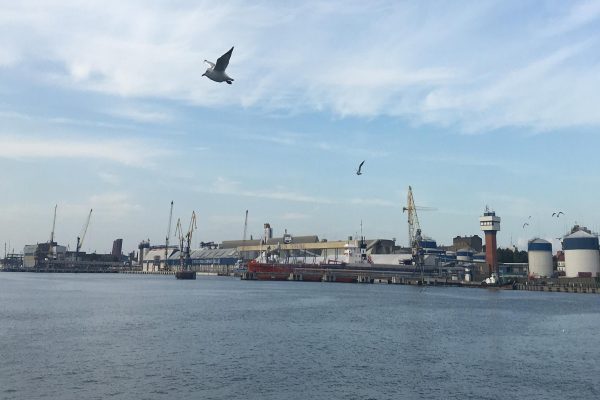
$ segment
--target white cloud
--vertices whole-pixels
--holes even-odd
[[[91,207],[95,210],[110,214],[113,216],[126,215],[131,212],[141,210],[142,206],[132,201],[131,195],[127,193],[117,192],[106,192],[108,193],[95,194],[89,197],[89,202]]]
[[[172,121],[173,117],[171,114],[163,110],[158,110],[142,109],[130,107],[120,107],[120,108],[112,110],[109,113],[112,115],[132,120],[137,122],[148,123],[162,123]]]
[[[104,171],[100,171],[99,173],[98,171],[98,177],[103,181],[107,183],[112,185],[116,185],[120,183],[121,181],[120,177],[118,175],[108,172]]]
[[[149,143],[133,139],[107,139],[73,137],[67,138],[45,137],[19,137],[12,135],[0,135],[0,158],[20,160],[60,158],[75,159],[97,159],[137,167],[146,167],[154,165],[154,159],[161,155],[168,154],[167,150],[157,148]]]
[[[395,203],[388,200],[381,199],[375,198],[353,198],[349,200],[351,204],[370,206],[396,207],[401,207],[401,203]]]
[[[306,203],[325,204],[334,204],[337,202],[329,198],[307,195],[305,194],[287,190],[284,188],[274,188],[270,190],[250,190],[242,188],[239,182],[233,181],[219,176],[210,190],[210,193],[231,195],[238,196],[290,201]]]
[[[45,2],[42,10],[37,1],[5,2],[0,8],[0,21],[4,29],[0,42],[0,66],[26,65],[51,84],[127,97],[173,99],[207,107],[236,106],[295,111],[318,110],[345,116],[375,117],[384,115],[405,118],[420,124],[457,125],[467,131],[483,131],[515,125],[541,131],[577,126],[600,126],[600,116],[592,106],[600,101],[598,64],[594,55],[598,53],[598,30],[582,33],[579,28],[591,28],[600,15],[600,4],[592,1],[571,2],[566,5],[543,2],[545,14],[531,12],[529,19],[509,17],[522,10],[518,2],[451,3],[341,2],[299,4],[228,2],[171,2],[115,1],[74,3]],[[233,86],[217,84],[202,77],[203,59],[214,60],[232,45],[236,45],[228,72],[236,79]],[[142,122],[165,122],[172,117],[160,110],[122,110],[123,116]],[[53,69],[43,69],[50,63]]]
[[[289,213],[284,213],[281,217],[282,220],[301,220],[310,218],[311,217],[307,214],[300,213],[294,212],[287,212]]]
[[[586,0],[578,3],[574,3],[570,10],[569,9],[565,16],[561,18],[557,18],[556,23],[550,26],[545,33],[549,35],[557,35],[580,28],[596,20],[600,17],[600,2],[596,0]]]

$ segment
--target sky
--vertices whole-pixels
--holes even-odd
[[[369,238],[396,238],[398,244],[408,244],[407,216],[402,211],[410,184],[417,205],[435,209],[418,213],[423,233],[448,246],[456,235],[481,235],[478,219],[487,205],[502,218],[498,245],[526,247],[527,240],[538,236],[554,242],[554,251],[560,249],[558,240],[575,222],[600,231],[597,200],[600,196],[600,110],[600,1],[221,1],[1,1],[0,5],[0,241],[19,253],[25,244],[49,241],[55,204],[57,208],[55,239],[73,249],[89,212],[93,211],[82,250],[109,253],[114,238],[124,238],[124,251],[132,251],[142,239],[161,245],[167,233],[170,202],[174,201],[172,232],[179,217],[186,228],[193,210],[199,217],[193,242],[241,239],[248,209],[248,236],[261,237],[265,221],[272,225],[275,234],[314,235],[336,241],[362,233]],[[213,61],[235,45],[227,73],[236,80],[230,85],[211,81],[201,75],[207,67],[203,60]],[[354,172],[364,159],[363,176]],[[558,219],[550,215],[559,210],[565,213]]]

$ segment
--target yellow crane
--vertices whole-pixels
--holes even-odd
[[[429,207],[424,207],[416,206],[411,185],[409,188],[407,198],[407,205],[403,208],[403,212],[407,212],[408,220],[408,227],[409,245],[413,250],[418,249],[421,238],[421,230],[418,217],[417,210],[435,210],[435,208]]]

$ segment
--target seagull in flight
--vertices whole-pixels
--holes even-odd
[[[562,213],[563,216],[565,214],[561,211],[553,213],[552,214],[553,218],[555,215],[558,219]]]
[[[356,170],[356,175],[362,175],[361,169],[363,165],[365,162],[365,160],[363,160],[359,165],[357,172]]]
[[[530,226],[529,225],[528,223],[524,223],[523,225],[523,229],[525,229],[526,226]]]
[[[216,65],[208,60],[203,60],[210,66],[202,76],[205,76],[212,80],[216,82],[225,82],[231,85],[234,79],[228,76],[225,72],[230,60],[234,48],[233,46],[230,50],[217,59]]]

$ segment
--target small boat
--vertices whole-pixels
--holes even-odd
[[[191,280],[195,280],[196,278],[196,272],[188,270],[181,270],[183,271],[178,271],[175,273],[175,277],[178,279]]]

